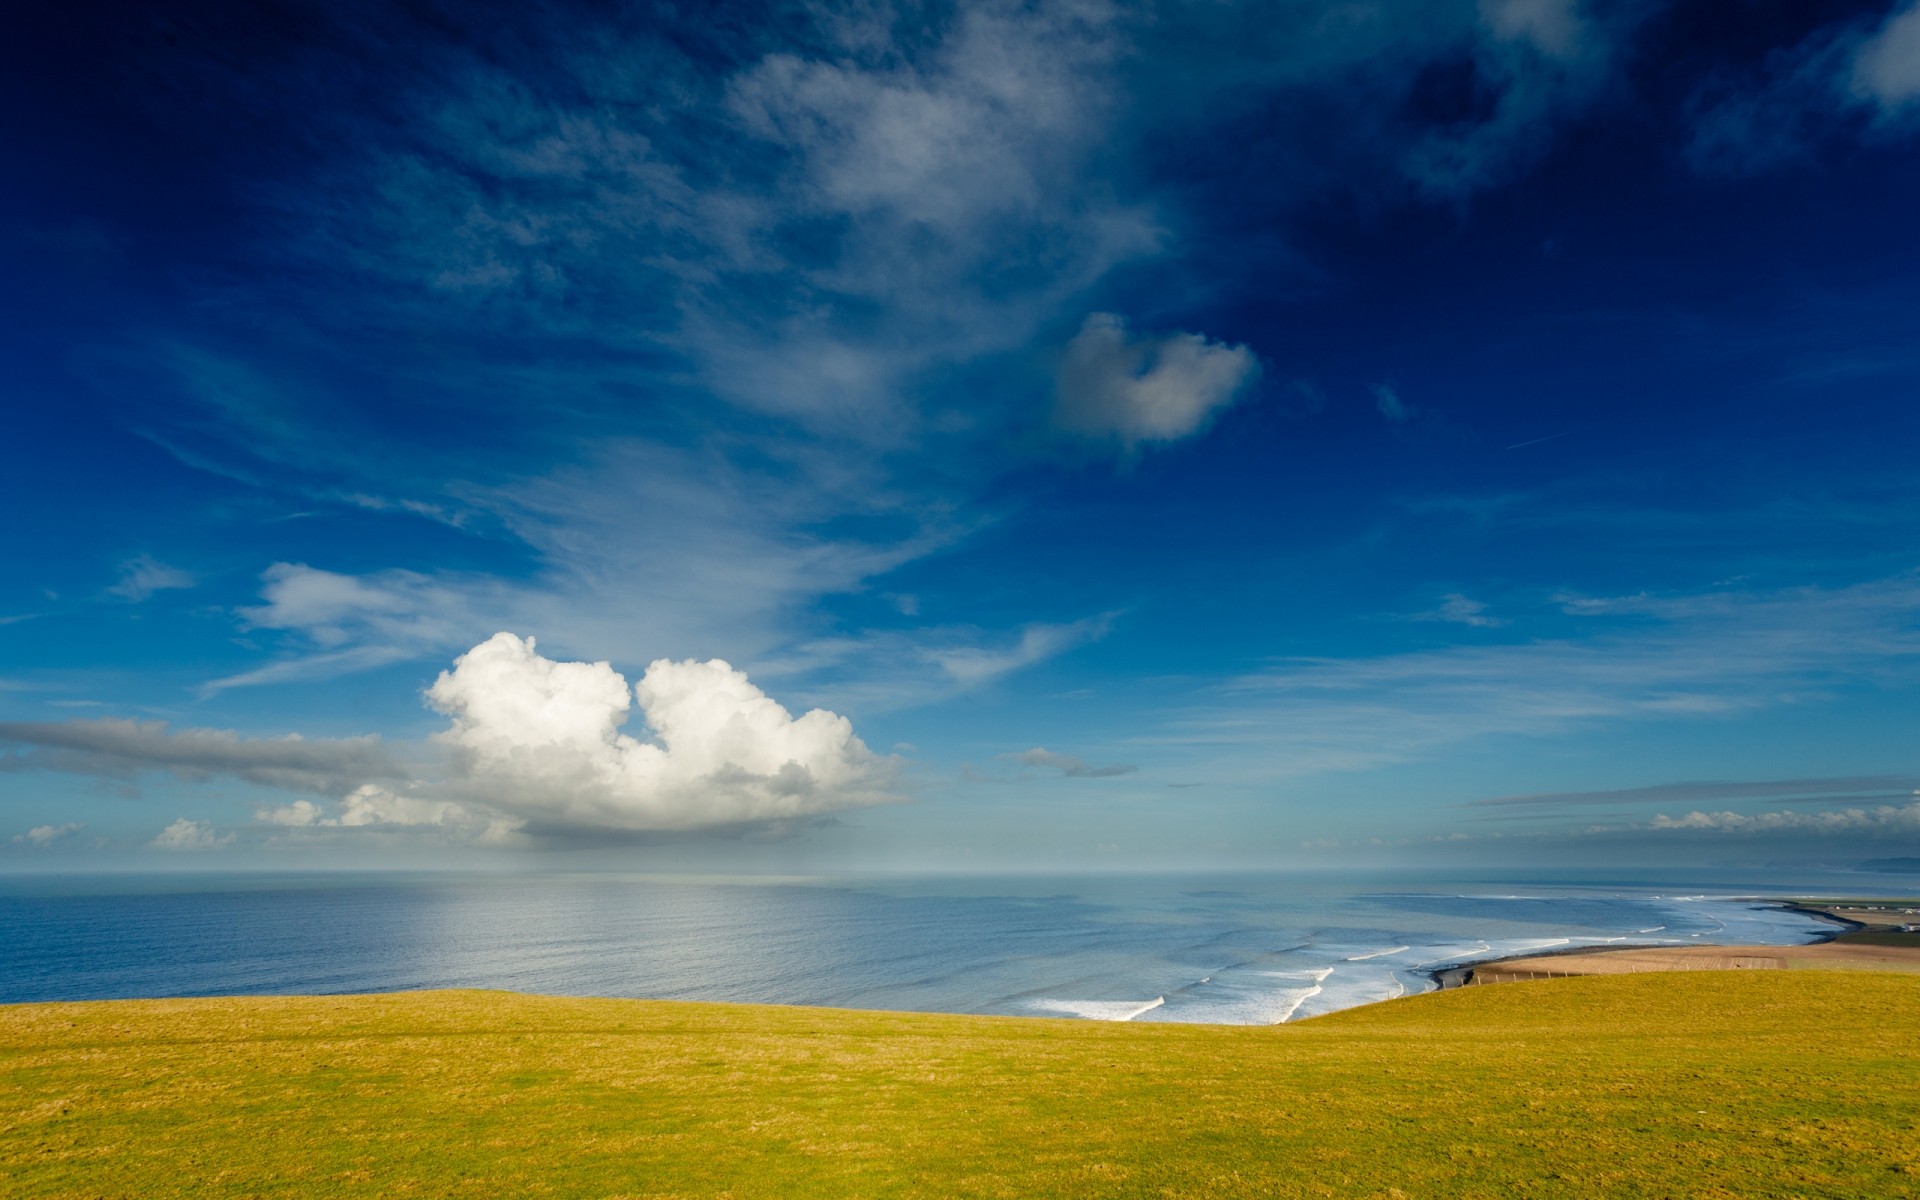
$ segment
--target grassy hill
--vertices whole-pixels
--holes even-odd
[[[1165,1026],[542,997],[482,992],[43,1005],[0,1008],[0,1195],[169,1197],[502,1196],[658,1197],[1877,1196],[1920,1196],[1920,977],[1840,972],[1755,971],[1601,977],[1461,990],[1398,1001],[1279,1028]]]

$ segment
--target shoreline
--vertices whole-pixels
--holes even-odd
[[[1829,923],[1834,928],[1820,931],[1812,941],[1780,946],[1737,945],[1713,943],[1625,943],[1561,947],[1423,969],[1417,972],[1433,982],[1438,992],[1461,987],[1535,979],[1662,970],[1779,969],[1790,965],[1789,961],[1832,958],[1841,963],[1850,958],[1887,969],[1884,964],[1913,962],[1911,969],[1920,971],[1920,946],[1903,955],[1901,947],[1861,948],[1857,955],[1839,955],[1828,952],[1804,953],[1816,947],[1835,946],[1844,937],[1876,928],[1807,901],[1740,897],[1777,910],[1803,914]],[[1551,959],[1615,959],[1605,968],[1583,971],[1552,969]],[[1537,971],[1518,966],[1537,962],[1547,963]],[[1636,955],[1652,961],[1646,966],[1633,961]]]
[[[1183,1010],[1177,1018],[1153,1023],[1221,1025],[1293,1024],[1300,1020],[1474,984],[1571,975],[1785,966],[1860,967],[1871,970],[1920,970],[1920,932],[1877,937],[1881,929],[1913,929],[1920,901],[1857,897],[1838,899],[1734,894],[1710,899],[1723,919],[1714,930],[1693,936],[1725,937],[1762,911],[1812,918],[1807,922],[1760,921],[1764,936],[1790,936],[1807,940],[1774,946],[1744,946],[1694,941],[1626,939],[1607,942],[1599,930],[1588,944],[1569,944],[1564,936],[1552,944],[1491,950],[1483,940],[1476,951],[1456,942],[1456,950],[1490,955],[1484,958],[1459,957],[1421,965],[1363,964],[1368,969],[1385,966],[1398,981],[1375,989],[1371,974],[1345,975],[1323,1007],[1301,1017],[1300,1008],[1317,992],[1328,971],[1306,974],[1316,985],[1304,993],[1282,988],[1285,1016],[1248,1017],[1230,994],[1221,1012]],[[1144,999],[1126,1001],[1057,1001],[1035,1011],[1025,1007],[1001,1015],[1060,1017],[1127,1022],[1170,1003],[1173,995]],[[362,986],[346,991],[271,988],[261,992],[235,990],[224,995],[353,995],[415,990],[422,984],[410,982],[397,986]],[[25,996],[9,1003],[69,1002],[90,999],[152,999],[209,994],[197,991],[147,995]],[[1865,935],[1843,955],[1817,956],[1806,952],[1857,935]],[[1382,950],[1333,965],[1342,968],[1408,948],[1396,945],[1396,950]],[[838,1007],[830,1003],[761,999],[766,1002],[802,1008]],[[968,1009],[876,1008],[861,1011],[942,1011],[968,1016]],[[579,994],[621,997],[632,993],[591,990]],[[1680,926],[1706,929],[1707,921]]]

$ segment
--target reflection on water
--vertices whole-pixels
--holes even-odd
[[[1634,885],[1506,885],[1326,877],[1231,877],[734,880],[605,876],[120,879],[93,882],[12,880],[0,900],[0,1001],[480,987],[562,994],[743,1001],[903,1010],[1074,1015],[1098,1019],[1270,1023],[1428,989],[1424,967],[1534,948],[1633,941],[1791,944],[1811,940],[1822,928],[1814,919],[1732,897],[1755,892]]]

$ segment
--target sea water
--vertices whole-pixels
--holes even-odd
[[[1725,879],[1717,889],[1655,880],[1491,882],[1400,876],[762,878],[512,875],[22,877],[0,880],[0,1002],[273,993],[334,993],[466,987],[558,994],[777,1003],[873,1009],[1060,1016],[1107,1020],[1272,1024],[1431,989],[1436,967],[1526,952],[1605,944],[1795,944],[1815,940],[1833,926],[1756,897],[1777,887]]]

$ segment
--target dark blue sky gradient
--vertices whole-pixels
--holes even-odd
[[[419,695],[461,652],[503,628],[636,678],[654,658],[726,658],[787,707],[843,712],[871,747],[899,754],[904,805],[852,812],[785,838],[624,849],[650,863],[1281,865],[1325,856],[1846,861],[1920,847],[1920,808],[1842,793],[1785,804],[1734,788],[1717,804],[1580,798],[1615,788],[1912,774],[1920,609],[1920,287],[1920,31],[1910,3],[1397,3],[1238,6],[904,5],[875,20],[825,6],[25,5],[0,53],[0,359],[7,383],[0,491],[10,521],[0,580],[0,844],[16,864],[134,855],[176,817],[207,823],[237,862],[272,850],[253,812],[287,797],[218,766],[56,755],[27,725],[108,719],[413,746],[445,724]],[[1091,314],[1113,313],[1143,346],[1186,332],[1259,363],[1172,437],[1091,434],[1069,419],[1071,347]],[[1075,776],[1012,757],[1035,747],[1131,771]],[[343,600],[325,611],[274,599],[287,574]],[[1532,792],[1574,797],[1490,814],[1472,801]],[[293,852],[363,862],[373,844],[337,839]],[[413,856],[465,852],[387,830]]]

